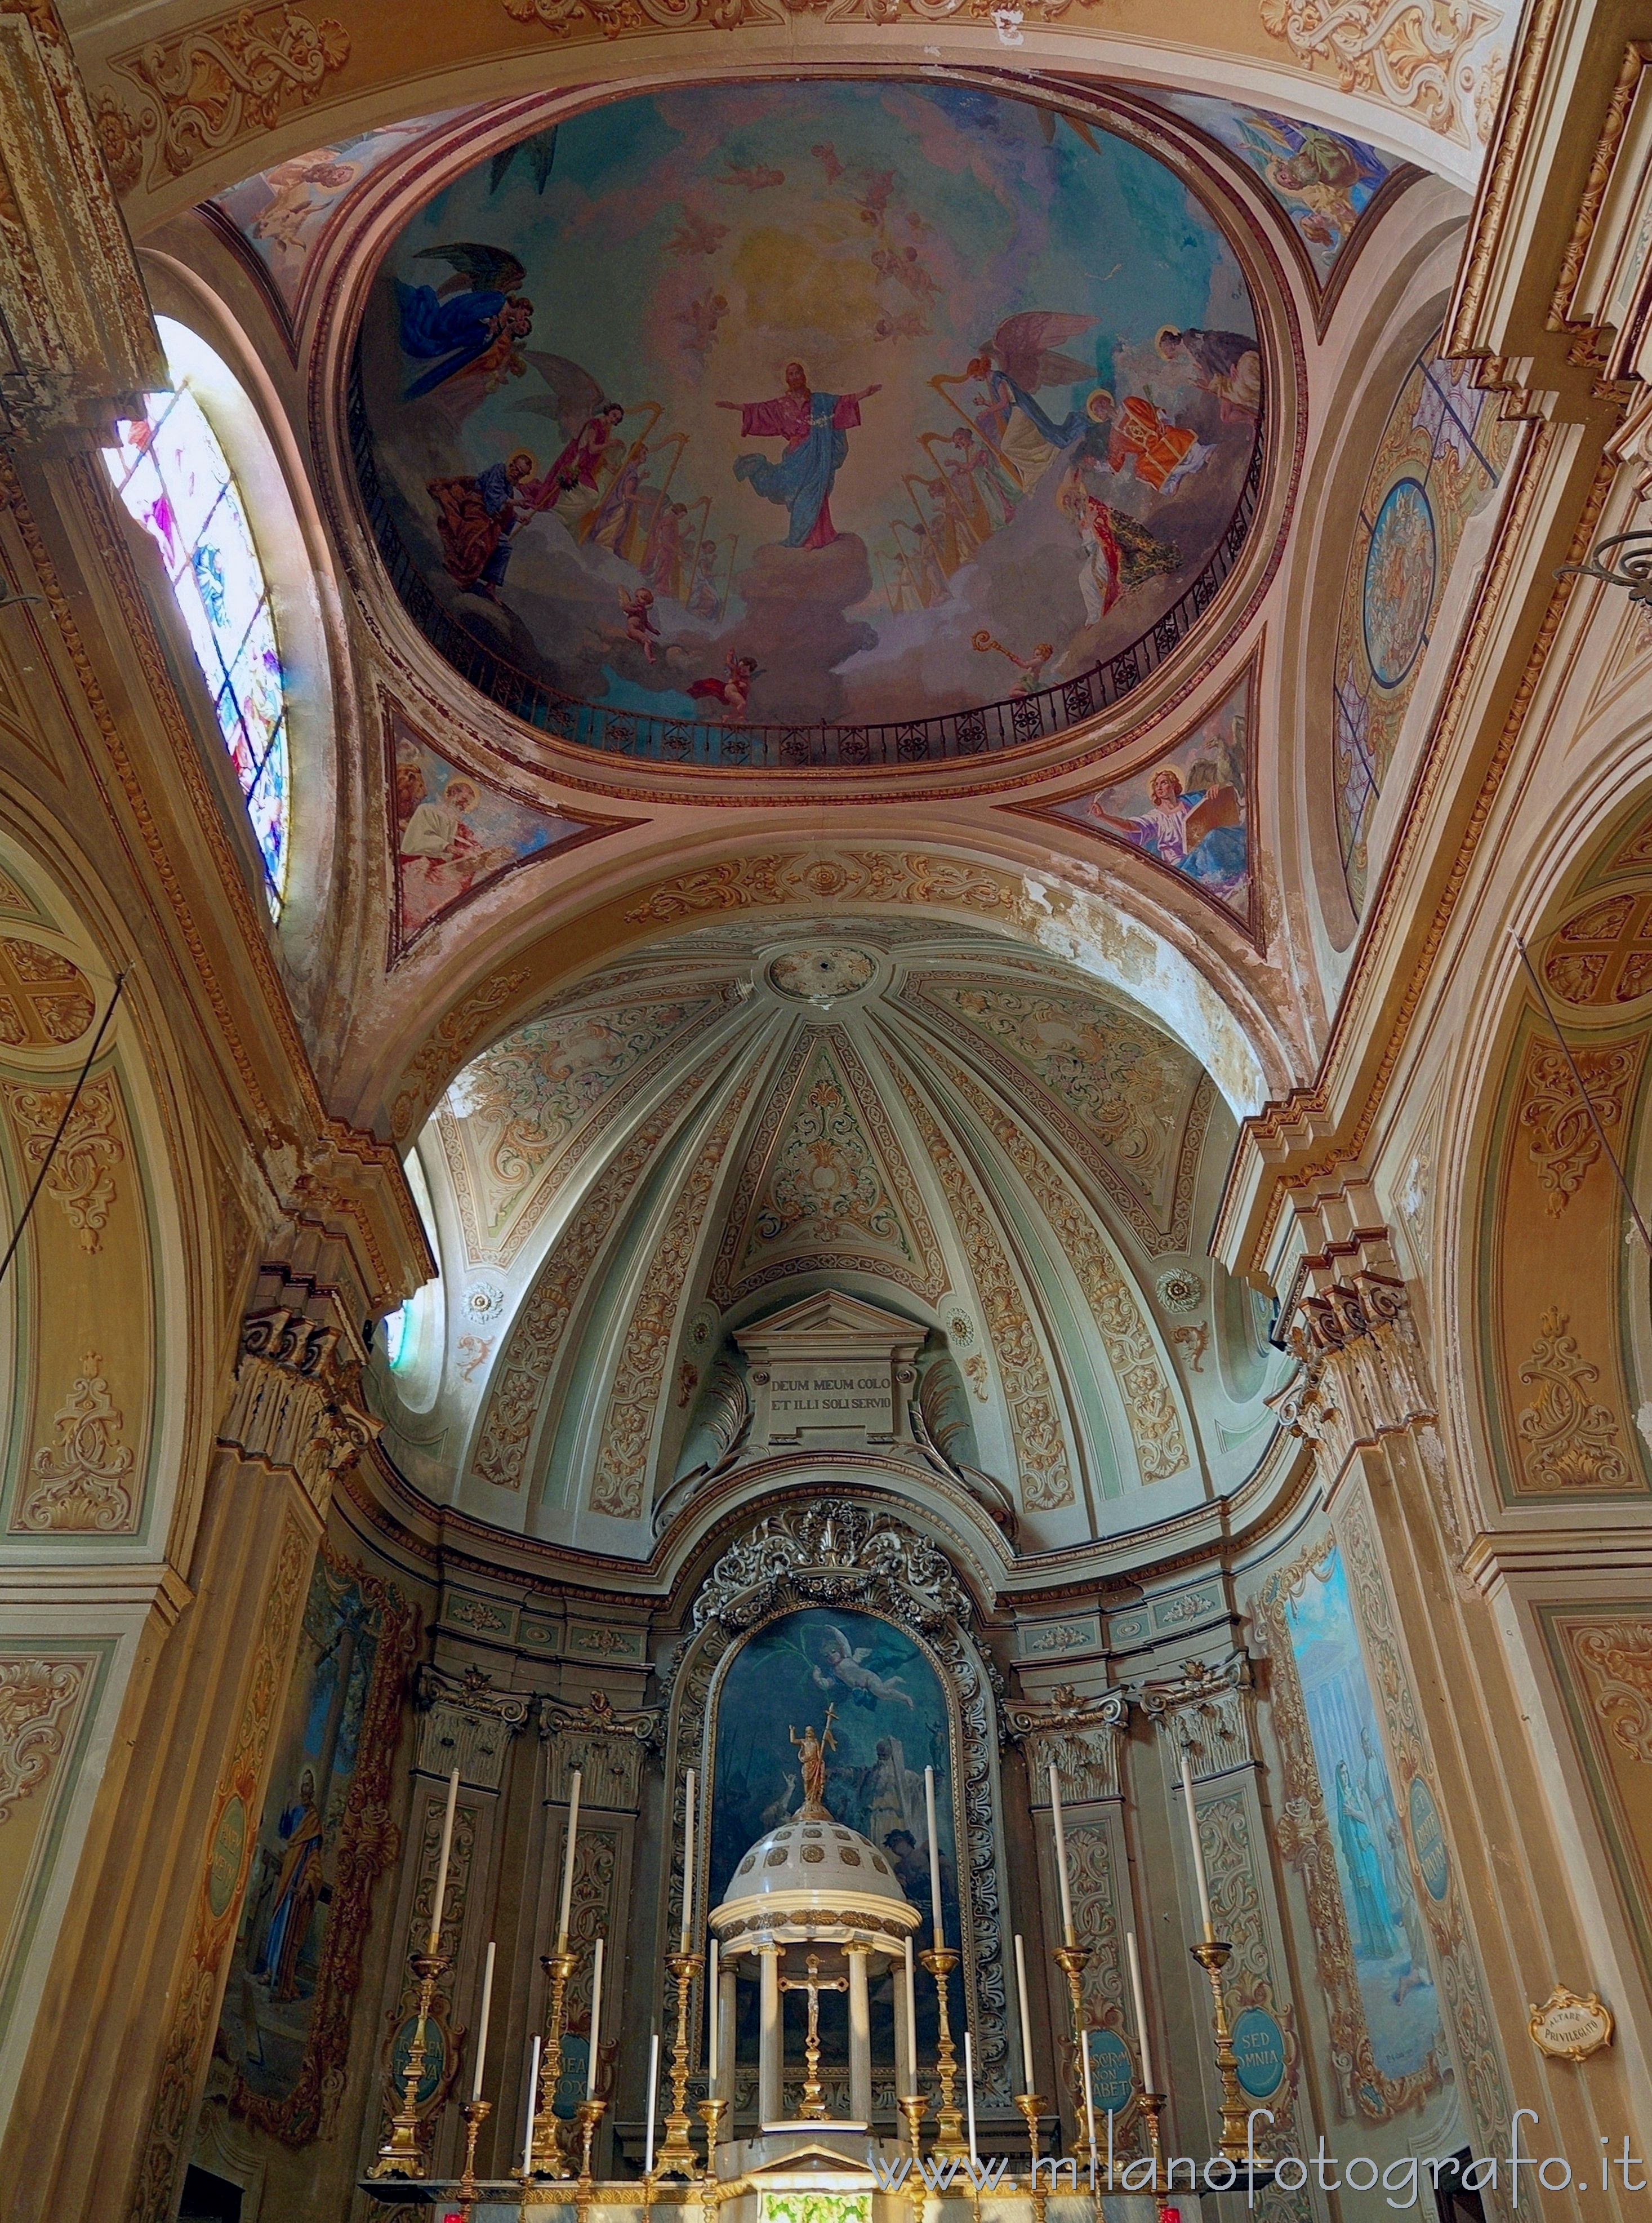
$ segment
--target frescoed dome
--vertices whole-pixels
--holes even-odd
[[[535,726],[597,749],[688,764],[876,768],[1024,746],[1100,713],[1147,677],[1205,615],[1242,545],[1259,486],[1264,399],[1256,309],[1237,253],[1203,198],[1126,126],[958,84],[878,82],[688,87],[593,108],[459,176],[411,218],[386,255],[361,328],[354,413],[358,471],[369,520],[408,614],[468,681]]]

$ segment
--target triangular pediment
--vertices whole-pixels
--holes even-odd
[[[748,1351],[795,1345],[865,1345],[888,1350],[894,1343],[921,1343],[927,1330],[908,1319],[836,1290],[824,1290],[805,1297],[737,1334],[736,1339]]]

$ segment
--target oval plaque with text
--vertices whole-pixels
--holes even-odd
[[[1130,2051],[1118,2032],[1110,2029],[1091,2029],[1088,2033],[1090,2056],[1093,2101],[1098,2113],[1117,2114],[1128,2107],[1135,2093],[1134,2065]]]
[[[1428,1785],[1421,1774],[1411,1777],[1407,1798],[1411,1838],[1419,1873],[1429,1894],[1437,1902],[1443,1901],[1449,1887],[1450,1868],[1438,1811]]]
[[[1232,2043],[1236,2059],[1238,2081],[1247,2095],[1261,2100],[1277,2091],[1285,2074],[1286,2053],[1284,2034],[1277,2020],[1266,2010],[1253,2006],[1241,2012],[1233,2026]]]

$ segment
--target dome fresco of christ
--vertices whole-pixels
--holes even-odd
[[[487,157],[436,194],[406,224],[384,259],[363,313],[354,400],[355,450],[371,524],[411,616],[462,673],[531,722],[594,746],[704,762],[820,761],[881,762],[876,737],[901,733],[901,760],[1027,742],[1102,708],[1173,650],[1206,611],[1242,542],[1255,497],[1265,403],[1256,311],[1237,252],[1194,186],[1120,127],[975,87],[880,81],[687,88],[592,108]]]

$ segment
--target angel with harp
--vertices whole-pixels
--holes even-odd
[[[1099,319],[1091,316],[1034,309],[1006,318],[971,358],[961,377],[944,375],[932,381],[939,391],[975,379],[986,383],[986,406],[977,417],[964,420],[983,437],[1022,494],[1038,484],[1058,454],[1074,444],[1088,430],[1090,420],[1081,408],[1057,424],[1035,399],[1041,388],[1096,382],[1094,366],[1062,351],[1060,343],[1094,326]]]
[[[520,346],[532,330],[533,303],[518,290],[526,279],[523,264],[506,250],[477,242],[461,242],[420,251],[415,259],[447,262],[454,274],[437,287],[396,282],[400,344],[405,353],[432,364],[407,387],[404,399],[412,401],[431,393],[462,374],[478,381],[484,394],[508,376],[522,376],[526,368]]]

